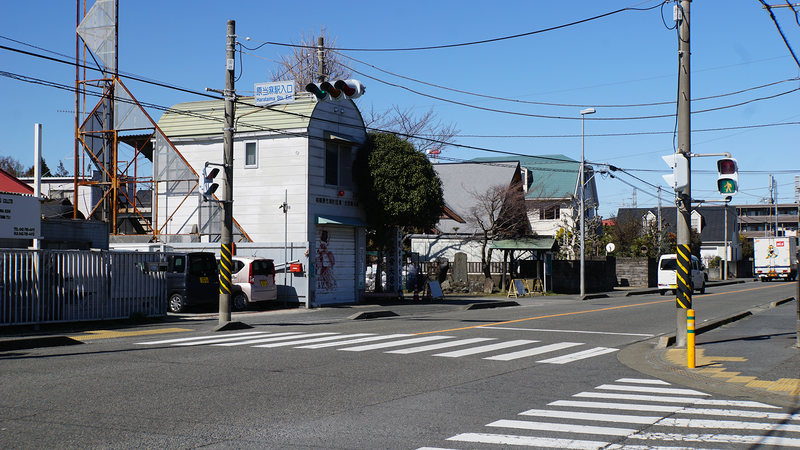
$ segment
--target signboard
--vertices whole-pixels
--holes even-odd
[[[15,239],[40,239],[41,206],[38,198],[31,196],[27,196],[7,194],[0,194],[0,238]]]
[[[295,93],[294,80],[285,81],[266,83],[257,83],[254,85],[255,97],[255,106],[264,106],[280,104],[293,103]]]

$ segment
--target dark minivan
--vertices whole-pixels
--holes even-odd
[[[219,276],[214,253],[200,252],[190,253],[168,253],[167,258],[167,269],[166,273],[168,300],[168,311],[175,313],[183,311],[186,306],[215,303],[219,302]]]

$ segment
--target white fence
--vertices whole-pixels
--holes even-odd
[[[166,284],[165,273],[157,270],[148,270],[164,258],[163,254],[157,253],[109,251],[27,250],[15,250],[3,249],[0,254],[0,326],[7,325],[34,324],[128,318],[132,315],[155,316],[166,316]]]

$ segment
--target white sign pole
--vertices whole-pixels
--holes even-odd
[[[38,209],[37,220],[41,221],[41,204],[39,200],[41,196],[41,180],[42,172],[41,174],[42,132],[42,124],[36,123],[35,126],[34,147],[34,176],[35,180],[34,191],[34,196],[37,200]],[[33,249],[38,250],[42,247],[39,238],[33,238]],[[37,231],[41,228],[37,227]]]

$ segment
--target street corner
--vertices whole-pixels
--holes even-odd
[[[721,356],[697,347],[695,354],[694,368],[688,368],[687,348],[662,348],[653,350],[649,356],[650,360],[684,379],[687,385],[697,386],[699,382],[704,388],[721,394],[752,398],[762,402],[795,407],[800,401],[800,378],[791,378],[774,376],[772,371],[765,372],[748,368],[760,367],[760,362],[739,356]]]

